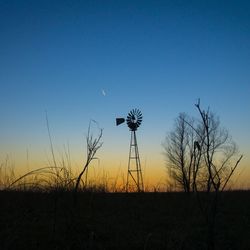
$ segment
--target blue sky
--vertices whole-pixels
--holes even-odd
[[[131,108],[140,108],[144,116],[143,124],[138,132],[142,158],[147,160],[147,168],[164,168],[161,144],[167,131],[171,129],[175,117],[181,112],[186,112],[192,115],[196,115],[194,104],[199,97],[205,108],[209,106],[221,117],[221,122],[230,132],[245,156],[243,165],[247,166],[250,160],[249,145],[250,112],[250,1],[244,1],[39,1],[6,1],[0,0],[0,113],[1,117],[0,132],[0,147],[1,159],[8,153],[15,159],[24,158],[27,150],[45,160],[49,146],[46,128],[45,111],[47,109],[54,142],[60,152],[60,146],[69,141],[75,155],[83,158],[84,144],[84,136],[90,119],[95,119],[104,130],[102,157],[116,166],[121,161],[125,169],[128,151],[129,133],[126,127],[115,127],[115,116],[125,116]],[[112,163],[111,155],[115,155]]]

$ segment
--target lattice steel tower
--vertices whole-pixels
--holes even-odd
[[[126,192],[135,190],[136,187],[137,192],[143,192],[144,190],[143,180],[141,166],[138,147],[136,135],[136,131],[137,129],[140,125],[142,121],[142,115],[141,111],[137,109],[132,109],[128,114],[126,120],[128,126],[131,132],[130,147],[129,151],[128,170],[127,175]],[[116,121],[116,125],[120,125],[121,123],[125,122],[125,118],[117,118]]]

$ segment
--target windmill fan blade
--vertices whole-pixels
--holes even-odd
[[[124,121],[125,123],[125,119],[123,118],[116,118],[116,126],[117,126],[123,123]]]

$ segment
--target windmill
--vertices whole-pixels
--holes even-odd
[[[140,125],[142,121],[142,114],[140,110],[138,109],[132,109],[128,114],[126,120],[125,119],[126,118],[116,118],[116,124],[117,126],[125,122],[126,121],[127,125],[131,132],[130,148],[129,152],[128,169],[127,176],[126,191],[130,190],[132,185],[131,186],[131,182],[133,183],[136,188],[138,192],[143,192],[144,188],[142,174],[140,160],[139,153],[136,136],[136,131],[137,129]]]

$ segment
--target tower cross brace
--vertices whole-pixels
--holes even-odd
[[[139,153],[137,142],[136,133],[136,131],[132,130],[131,133],[130,148],[129,152],[128,169],[127,175],[126,192],[130,191],[135,185],[137,192],[143,192],[144,190],[143,180],[141,167]],[[132,182],[133,184],[130,183]]]

